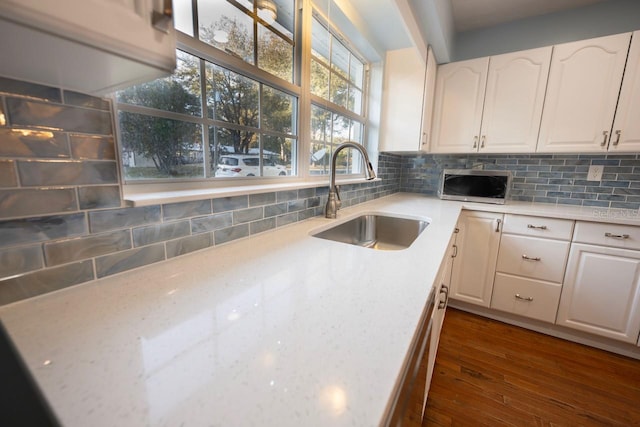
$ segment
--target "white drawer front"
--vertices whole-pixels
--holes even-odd
[[[513,235],[503,234],[501,240],[497,265],[497,271],[542,280],[561,283],[563,279],[570,243],[568,242]]]
[[[503,233],[516,234],[528,236],[565,240],[571,240],[573,231],[574,221],[572,220],[520,215],[506,214],[504,220]]]
[[[577,221],[574,236],[574,242],[630,249],[640,249],[640,227],[636,226]]]
[[[513,276],[501,273],[497,273],[495,278],[494,287],[491,303],[491,308],[504,311],[554,324],[561,292],[561,285]]]

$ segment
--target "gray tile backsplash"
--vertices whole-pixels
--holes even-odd
[[[67,134],[60,132],[25,129],[20,129],[0,128],[0,156],[4,157],[37,158],[70,158],[70,150]]]
[[[481,168],[487,170],[510,170],[513,175],[510,199],[518,201],[631,209],[638,210],[640,206],[640,157],[636,154],[541,154],[497,155],[433,155],[432,154],[402,157],[401,191],[436,195],[442,170],[448,168]],[[587,175],[590,165],[604,165],[604,172],[601,181],[587,181]]]
[[[303,220],[321,214],[327,197],[328,187],[282,191],[133,208],[125,207],[122,200],[110,101],[60,89],[0,78],[0,117],[6,121],[0,125],[0,304],[5,304],[157,262]],[[400,187],[401,157],[383,154],[379,158],[378,174],[383,181],[341,186],[341,195],[345,207],[397,192]]]

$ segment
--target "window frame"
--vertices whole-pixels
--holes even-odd
[[[130,104],[118,103],[114,93],[112,97],[114,121],[122,186],[125,194],[141,194],[162,191],[183,191],[209,189],[221,189],[239,187],[266,187],[297,184],[304,186],[325,183],[327,175],[310,175],[311,119],[311,105],[315,105],[362,124],[362,144],[367,145],[367,118],[370,80],[369,63],[325,16],[313,5],[311,0],[294,0],[293,63],[292,82],[288,82],[233,55],[218,49],[204,41],[198,39],[197,0],[192,0],[192,18],[194,37],[176,30],[176,48],[200,59],[200,70],[204,71],[206,61],[252,79],[261,85],[265,84],[298,100],[294,107],[296,136],[295,158],[292,150],[292,165],[296,165],[297,175],[274,177],[269,176],[232,178],[215,177],[211,167],[211,157],[207,151],[210,126],[235,127],[240,126],[209,118],[207,112],[206,73],[200,72],[202,116],[187,116],[176,113]],[[125,178],[122,162],[122,143],[118,116],[120,111],[145,114],[163,118],[176,119],[201,125],[205,171],[211,171],[209,177],[145,179],[133,180]],[[310,68],[312,54],[311,43],[312,17],[319,17],[327,29],[359,60],[363,63],[362,114],[358,115],[346,108],[312,94],[310,86],[311,75]],[[291,138],[291,135],[262,129],[247,128],[242,130],[256,131],[260,134]],[[341,180],[353,182],[364,178],[364,173],[340,175]]]

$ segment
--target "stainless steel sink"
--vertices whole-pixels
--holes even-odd
[[[398,217],[380,214],[365,214],[312,235],[315,237],[380,250],[399,250],[408,248],[420,234],[430,224],[424,220]]]

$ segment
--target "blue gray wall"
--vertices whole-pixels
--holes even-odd
[[[0,77],[0,304],[8,303],[176,257],[190,252],[263,232],[321,214],[326,201],[327,187],[275,192],[133,208],[125,207],[122,198],[110,101],[52,87],[31,84]],[[383,181],[342,186],[340,191],[345,207],[399,191],[400,157],[382,154],[378,159],[378,173]]]
[[[455,43],[451,60],[456,61],[505,53],[614,34],[628,32],[640,29],[640,0],[610,0],[577,9],[520,20],[488,28],[456,34]],[[439,56],[438,61],[444,63]]]

